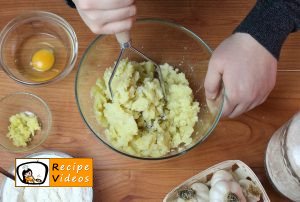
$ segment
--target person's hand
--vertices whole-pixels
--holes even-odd
[[[249,34],[239,33],[235,33],[221,43],[213,53],[209,63],[208,71],[205,80],[205,90],[207,99],[215,99],[219,92],[223,80],[223,82],[225,89],[225,101],[222,116],[227,116],[231,118],[241,115],[241,114],[250,110],[264,102],[271,91],[274,87],[276,80],[277,64],[277,60],[260,44],[251,36]]]
[[[118,33],[129,30],[132,26],[133,22],[135,19],[136,11],[136,7],[133,0],[73,0],[79,13],[83,20],[86,24],[91,30],[93,32],[97,34],[113,34]]]

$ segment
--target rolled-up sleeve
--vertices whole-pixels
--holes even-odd
[[[76,7],[73,1],[71,0],[65,0],[65,1],[67,4],[68,5],[72,8],[76,8]]]

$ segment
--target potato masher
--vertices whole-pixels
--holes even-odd
[[[112,100],[113,98],[112,82],[114,77],[120,61],[125,50],[127,49],[131,50],[146,60],[149,61],[155,65],[156,71],[158,75],[158,78],[164,99],[166,99],[165,89],[164,82],[160,66],[151,59],[148,57],[143,53],[137,49],[132,46],[131,42],[130,35],[129,31],[124,31],[126,32],[123,32],[116,34],[117,41],[119,42],[121,50],[120,51],[118,58],[115,63],[112,73],[110,77],[108,85],[109,85],[109,89],[111,96]]]

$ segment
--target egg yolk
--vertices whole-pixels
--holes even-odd
[[[55,60],[54,52],[50,49],[41,49],[37,51],[36,51],[33,56],[31,62],[31,64],[34,69],[38,71],[42,71],[43,72],[48,70],[51,69],[54,64]]]

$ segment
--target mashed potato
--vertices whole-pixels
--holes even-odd
[[[96,85],[91,88],[91,95],[94,101],[93,109],[97,120],[101,126],[106,128],[105,133],[110,143],[116,148],[132,155],[143,157],[159,157],[164,155],[180,146],[190,144],[192,140],[193,127],[198,120],[199,103],[193,100],[193,94],[188,82],[183,73],[180,73],[171,66],[167,64],[161,65],[162,74],[164,79],[166,92],[166,100],[165,102],[158,78],[154,78],[155,68],[151,62],[145,62],[139,63],[122,59],[111,86],[115,95],[112,101],[108,86],[109,79],[112,72],[112,68],[108,68],[105,72],[103,78],[97,80]]]

